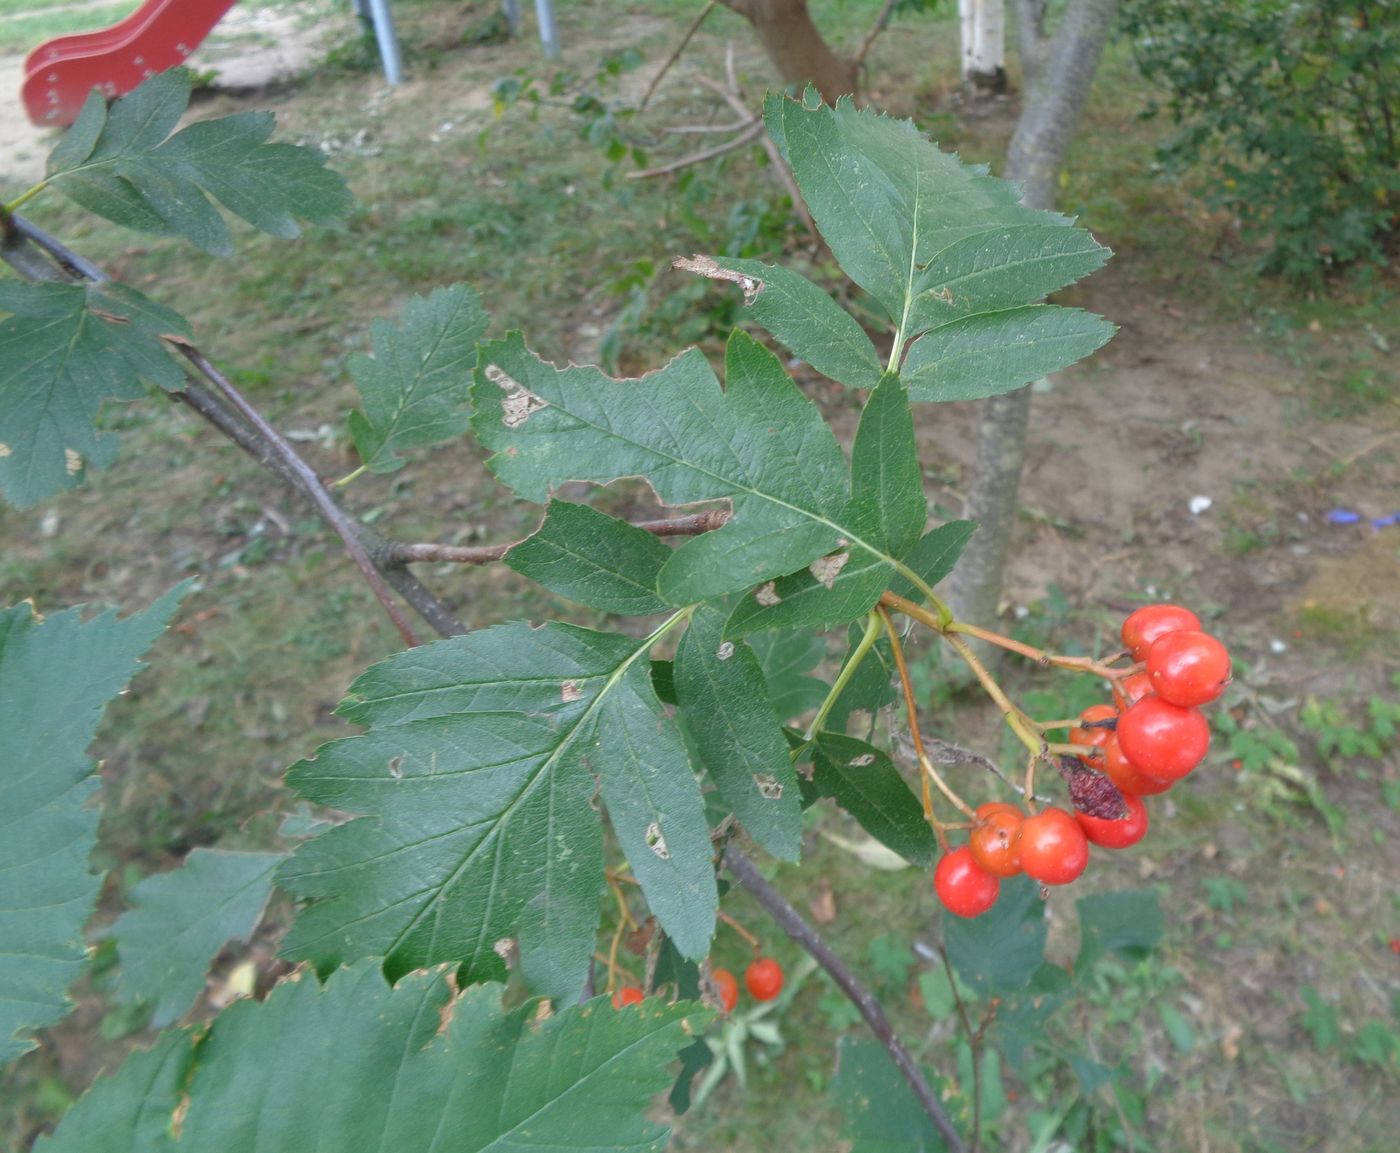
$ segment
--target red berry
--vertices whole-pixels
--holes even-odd
[[[934,876],[935,892],[946,908],[955,915],[966,918],[978,916],[992,907],[998,897],[1000,883],[997,877],[983,870],[976,862],[968,846],[962,846],[944,855],[937,864]]]
[[[759,1002],[772,1000],[778,996],[782,989],[784,981],[784,972],[779,962],[772,958],[759,957],[748,966],[745,976],[745,984],[750,994]]]
[[[1106,848],[1125,848],[1138,842],[1146,835],[1149,825],[1148,815],[1143,801],[1137,796],[1125,795],[1124,799],[1128,807],[1128,815],[1118,819],[1104,819],[1079,811],[1074,812],[1075,819],[1089,841]]]
[[[1125,709],[1152,692],[1152,684],[1148,674],[1145,670],[1131,674],[1120,681],[1116,687],[1116,696],[1122,709]]]
[[[1209,727],[1204,717],[1197,709],[1178,706],[1151,695],[1136,703],[1120,716],[1116,734],[1123,753],[1131,764],[1145,775],[1174,782],[1185,776],[1203,760],[1209,744]]]
[[[725,1013],[731,1013],[737,1005],[739,994],[737,981],[732,972],[722,968],[712,969],[711,978],[719,993],[721,1004]]]
[[[644,993],[639,987],[632,985],[624,985],[614,992],[612,996],[613,1008],[620,1009],[627,1006],[641,1003],[644,999]]]
[[[1069,883],[1082,874],[1087,865],[1089,856],[1088,843],[1084,833],[1071,815],[1062,808],[1049,807],[1023,821],[1018,839],[1021,865],[1026,874],[1048,886]]]
[[[1203,705],[1219,697],[1231,680],[1231,661],[1225,646],[1207,633],[1190,630],[1182,630],[1165,634],[1152,644],[1147,657],[1147,670],[1154,690],[1164,701],[1184,707]]]
[[[1199,630],[1202,624],[1197,616],[1184,607],[1171,604],[1154,604],[1141,607],[1129,615],[1124,622],[1121,632],[1123,642],[1135,661],[1144,661],[1153,642],[1165,634],[1182,629]]]
[[[989,802],[978,807],[976,813],[981,823],[971,831],[968,847],[975,862],[983,871],[999,878],[1011,877],[1021,872],[1016,849],[1015,838],[1025,814],[1014,806],[998,802]]]
[[[1102,746],[1102,761],[1091,763],[1105,773],[1125,797],[1132,796],[1153,795],[1165,792],[1173,785],[1173,780],[1155,777],[1145,773],[1125,756],[1115,732]]]

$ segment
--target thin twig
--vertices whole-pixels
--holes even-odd
[[[740,148],[756,139],[765,130],[762,120],[755,119],[740,134],[729,141],[650,169],[628,173],[628,179],[639,180],[668,174],[721,156]]]
[[[753,862],[732,844],[725,849],[724,862],[731,875],[750,892],[780,928],[824,969],[859,1012],[912,1088],[923,1110],[943,1137],[952,1153],[968,1153],[968,1148],[924,1076],[918,1064],[898,1036],[880,1004],[794,907],[763,877]]]
[[[501,560],[507,552],[521,542],[476,546],[459,546],[437,543],[394,543],[389,544],[386,559],[389,565],[401,566],[410,564],[435,562],[474,565],[492,563]],[[718,529],[729,520],[732,514],[727,510],[720,509],[707,512],[663,519],[634,522],[632,526],[658,536],[700,535]]]
[[[710,0],[692,22],[675,49],[650,82],[638,106],[638,111],[644,110],[662,79],[682,55],[690,41],[717,5],[718,0]]]
[[[980,1029],[974,1031],[965,1002],[959,990],[955,974],[945,948],[937,948],[962,1027],[967,1036],[971,1055],[973,1090],[972,1110],[973,1118],[973,1131],[971,1145],[974,1153],[980,1148],[981,1107],[982,1103],[980,1057],[982,1034]]]
[[[872,27],[862,41],[851,61],[852,72],[858,72],[863,65],[864,59],[875,41],[879,36],[889,25],[897,0],[886,0]]]

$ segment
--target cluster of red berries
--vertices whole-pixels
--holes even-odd
[[[781,992],[784,982],[784,972],[780,963],[773,958],[760,956],[750,963],[745,973],[745,984],[750,994],[756,1001],[763,1002],[775,999]],[[717,989],[725,1014],[732,1013],[739,1000],[739,985],[732,972],[723,968],[714,968],[711,973],[711,979]],[[618,1009],[641,1002],[645,998],[642,989],[634,985],[624,985],[612,994],[612,1005]]]
[[[1200,620],[1185,607],[1160,603],[1135,610],[1122,625],[1122,642],[1135,663],[1133,671],[1114,685],[1115,704],[1094,705],[1080,714],[1080,725],[1070,731],[1069,743],[1085,751],[1061,762],[1061,773],[1068,782],[1075,812],[1048,806],[1030,817],[1011,804],[990,803],[979,806],[968,844],[943,855],[935,869],[934,886],[943,904],[957,916],[974,917],[993,907],[1002,879],[1022,872],[1048,886],[1073,882],[1088,866],[1089,842],[1106,848],[1125,848],[1143,839],[1149,827],[1143,796],[1166,791],[1203,761],[1209,742],[1209,726],[1198,707],[1219,697],[1231,680],[1231,661],[1225,646],[1202,630]]]

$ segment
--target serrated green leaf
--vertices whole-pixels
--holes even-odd
[[[894,564],[865,549],[845,548],[820,558],[805,569],[764,584],[736,605],[726,627],[727,635],[737,638],[766,630],[791,628],[826,629],[865,616],[891,584],[896,572]]]
[[[710,604],[694,612],[676,657],[675,683],[681,719],[689,732],[700,759],[734,815],[759,845],[776,857],[795,862],[801,852],[802,822],[798,785],[787,743],[767,693],[763,671],[747,643],[724,640],[725,612]]]
[[[1084,229],[1066,226],[1069,222],[1060,216],[1051,224],[1034,223],[1003,225],[956,239],[933,257],[919,275],[908,336],[974,313],[1004,310],[1038,301],[1100,268],[1111,254]]]
[[[139,658],[163,630],[189,586],[183,583],[144,611],[119,620],[111,611],[84,622],[77,608],[39,619],[26,604],[0,611],[0,810],[0,1042],[0,1066],[34,1047],[30,1032],[63,1018],[71,1007],[65,992],[88,961],[82,929],[92,911],[101,881],[87,866],[100,814],[88,804],[98,785],[86,753],[106,704],[143,665]]]
[[[722,257],[698,257],[680,266],[703,275],[712,275],[702,262],[711,261],[713,267],[747,276],[755,283],[752,292],[746,292],[745,303],[754,319],[809,366],[831,379],[854,388],[875,388],[883,371],[875,346],[856,320],[819,287],[794,270],[757,261]]]
[[[403,466],[402,450],[454,439],[470,427],[469,396],[477,342],[485,332],[489,320],[476,293],[462,284],[413,297],[404,308],[401,328],[379,318],[372,325],[373,356],[354,354],[348,366],[365,407],[351,412],[348,426],[364,467],[375,473],[389,473]]]
[[[862,412],[852,450],[851,466],[852,490],[849,515],[863,538],[893,556],[902,557],[919,541],[927,519],[927,506],[914,436],[913,421],[905,388],[899,376],[889,373],[871,393]]]
[[[183,388],[186,376],[161,339],[164,334],[190,335],[184,318],[128,287],[111,282],[85,285],[33,284],[0,281],[0,313],[12,314],[0,321],[0,492],[13,506],[28,507],[79,484],[88,468],[104,468],[115,456],[117,436],[98,432],[94,423],[105,400],[131,400],[145,395],[145,382],[173,391]]]
[[[828,690],[827,684],[818,678],[805,675],[820,665],[826,654],[826,648],[821,638],[806,629],[786,632],[767,632],[756,635],[749,642],[760,663],[774,711],[781,720],[787,721],[820,705]]]
[[[1121,890],[1111,893],[1097,894],[1080,899],[1077,903],[1080,924],[1081,946],[1075,965],[1077,973],[1086,973],[1099,960],[1111,952],[1118,951],[1141,954],[1151,950],[1161,938],[1164,929],[1163,916],[1157,896],[1149,890]]]
[[[1076,362],[1098,349],[1110,339],[1117,328],[1093,313],[1047,305],[1038,305],[970,316],[929,331],[911,344],[901,372],[912,400],[935,402],[979,399],[1011,391]]]
[[[47,181],[83,207],[118,224],[141,231],[181,235],[212,255],[229,255],[233,244],[223,217],[205,196],[210,193],[232,212],[264,231],[283,238],[299,235],[296,218],[322,223],[343,215],[351,203],[343,178],[324,167],[325,158],[317,149],[267,142],[275,122],[269,113],[250,112],[193,124],[170,137],[189,101],[190,75],[182,68],[156,74],[112,106],[103,119],[91,98],[71,131],[49,157]]]
[[[683,744],[651,687],[647,653],[654,642],[554,624],[537,629],[515,622],[409,651],[375,666],[356,682],[340,712],[371,731],[330,744],[289,772],[289,782],[307,799],[365,815],[302,846],[280,872],[283,885],[316,902],[298,918],[285,946],[290,954],[312,960],[324,971],[361,956],[383,956],[390,976],[441,962],[459,963],[468,979],[488,979],[505,973],[494,944],[519,932],[526,981],[537,991],[560,997],[576,996],[585,979],[594,942],[603,872],[601,828],[592,804],[596,774],[616,832],[659,921],[691,956],[703,955],[713,930],[715,896],[711,852],[699,791]]]
[[[117,998],[124,1003],[153,1002],[152,1028],[162,1028],[184,1015],[204,988],[209,962],[229,940],[246,940],[260,918],[271,892],[273,871],[286,855],[196,848],[179,869],[145,878],[129,894],[130,909],[111,927],[121,962]]]
[[[939,526],[924,535],[904,559],[905,565],[919,576],[930,589],[952,572],[963,550],[978,526],[972,521],[952,521]],[[899,575],[891,582],[890,591],[911,600],[923,600],[923,593],[903,576]]]
[[[821,796],[833,798],[871,836],[915,865],[926,867],[934,861],[939,847],[932,829],[924,819],[921,801],[910,789],[887,754],[866,742],[826,731],[817,737],[812,780],[803,787]]]
[[[506,553],[503,561],[518,573],[575,602],[618,615],[639,616],[665,611],[669,606],[655,593],[659,573],[672,552],[656,535],[584,505],[552,500],[539,530]]]
[[[946,1148],[946,1142],[936,1129],[887,1051],[878,1041],[841,1036],[837,1048],[837,1070],[832,1086],[836,1101],[845,1119],[844,1134],[850,1142],[851,1153],[935,1153]]]
[[[186,1035],[168,1034],[151,1054],[139,1054],[80,1101],[41,1148],[45,1153],[131,1153],[294,1153],[331,1148],[343,1153],[450,1148],[456,1153],[534,1149],[593,1151],[660,1150],[668,1131],[646,1117],[652,1097],[671,1083],[670,1065],[708,1015],[691,1005],[667,1006],[654,1002],[620,1014],[601,999],[538,1019],[532,1002],[502,1013],[500,986],[473,987],[454,998],[441,973],[413,973],[391,988],[370,963],[334,975],[324,987],[309,979],[282,982],[262,1004],[243,1000],[219,1016],[191,1056]],[[184,1074],[185,1085],[173,1086],[172,1072]]]
[[[990,910],[975,918],[960,918],[949,915],[943,918],[943,934],[949,960],[958,975],[977,993],[984,996],[1005,995],[1024,988],[1042,965],[1047,928],[1038,885],[1028,877],[1018,876],[1002,882],[998,900]]]

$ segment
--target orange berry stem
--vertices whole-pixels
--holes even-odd
[[[721,910],[717,910],[717,915],[719,919],[733,929],[757,952],[761,952],[761,944],[758,938],[730,915]]]

